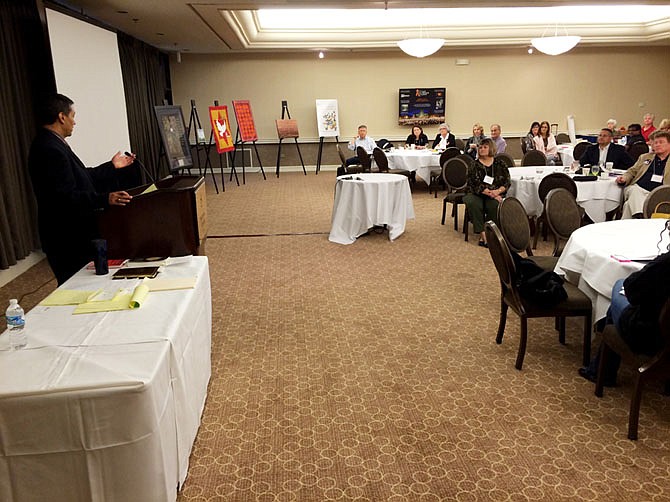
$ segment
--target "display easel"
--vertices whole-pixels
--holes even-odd
[[[239,145],[241,152],[242,163],[243,179],[243,184],[246,184],[245,177],[245,169],[244,150],[244,146],[245,142],[241,138],[240,130],[238,126],[235,142],[235,149],[231,153],[231,165],[232,167],[230,179],[232,180],[232,174],[235,169],[235,165],[234,163],[237,150]],[[254,148],[264,180],[267,180],[259,153],[257,149],[256,140],[253,140],[252,144]],[[237,178],[237,173],[235,172],[236,180]]]
[[[319,141],[319,145],[318,152],[317,156],[316,169],[315,173],[318,175],[320,171],[320,169],[322,157],[323,146],[325,137],[324,136],[320,136]],[[334,136],[336,140],[336,144],[339,144],[339,138],[338,136]]]
[[[276,168],[276,177],[279,178],[279,172],[281,153],[282,142],[284,138],[280,135],[279,139],[277,159]],[[288,109],[287,100],[282,100],[281,120],[284,120],[286,116],[291,119],[290,113]],[[296,148],[298,152],[302,167],[305,175],[307,174],[297,138],[298,137],[292,136],[295,142]]]
[[[217,195],[219,192],[218,185],[213,172],[213,168],[209,156],[209,151],[211,146],[212,138],[211,133],[209,143],[205,143],[203,133],[203,137],[198,137],[199,131],[202,131],[201,123],[198,114],[195,103],[195,100],[191,100],[191,110],[186,135],[190,143],[190,134],[192,126],[195,126],[195,146],[198,171],[202,177],[204,170],[204,175],[206,179],[208,166],[211,173]],[[204,169],[203,171],[200,156],[200,150],[202,147],[205,157]]]
[[[211,148],[214,144],[214,130],[212,129],[210,133],[209,141],[206,150],[206,157],[209,162],[210,159],[210,154]],[[222,186],[222,191],[225,192],[225,179],[223,169],[223,158],[221,153],[218,153],[219,158]],[[214,106],[219,106],[218,100],[214,100]],[[212,174],[213,178],[214,176],[213,172]],[[239,187],[239,180],[238,183]]]

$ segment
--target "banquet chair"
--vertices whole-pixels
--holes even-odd
[[[522,153],[525,155],[527,152],[527,145],[524,137],[520,138],[520,142]]]
[[[575,161],[579,161],[586,150],[591,144],[589,142],[585,141],[580,141],[574,146],[573,151],[573,157]]]
[[[602,336],[601,354],[595,388],[595,394],[598,398],[603,396],[606,362],[613,352],[617,353],[623,362],[634,367],[634,383],[629,412],[628,432],[627,437],[632,440],[638,439],[639,416],[642,394],[646,381],[655,378],[661,378],[666,380],[666,393],[667,391],[667,380],[670,376],[670,299],[667,299],[661,311],[659,321],[660,333],[664,343],[662,348],[654,355],[637,354],[633,352],[618,332],[613,324],[607,325],[603,331]]]
[[[523,166],[547,166],[547,159],[546,155],[542,152],[538,150],[530,150],[525,153],[522,159],[521,164]]]
[[[531,247],[531,236],[529,220],[526,210],[521,202],[517,198],[509,196],[503,199],[498,207],[497,216],[499,229],[509,247],[513,252],[520,253],[525,252],[527,257],[545,270],[553,270],[559,258],[552,256],[534,256]]]
[[[452,203],[452,215],[454,219],[454,230],[458,231],[458,205],[464,204],[463,199],[467,185],[467,176],[468,166],[461,158],[455,157],[448,160],[443,164],[442,177],[447,189],[447,193],[443,200],[441,224],[445,225],[446,209],[448,203]],[[464,226],[467,227],[469,218],[466,208],[465,210],[464,219]]]
[[[496,344],[501,344],[505,329],[508,309],[510,308],[520,317],[520,334],[519,347],[515,365],[516,369],[521,371],[526,351],[529,318],[539,318],[552,317],[556,318],[556,326],[559,333],[559,342],[565,345],[565,317],[584,317],[582,361],[585,366],[590,360],[592,314],[592,305],[590,299],[575,286],[567,282],[563,285],[567,294],[567,298],[552,306],[548,307],[536,304],[522,297],[518,289],[518,277],[516,267],[510,249],[496,224],[489,220],[485,225],[485,231],[490,254],[499,276],[501,288],[501,307],[499,323],[496,339]]]
[[[538,196],[543,205],[543,207],[548,193],[555,188],[564,188],[570,192],[576,201],[577,193],[577,186],[574,180],[564,173],[551,173],[542,179],[538,187]],[[543,208],[541,215],[534,221],[535,232],[533,242],[533,249],[537,249],[537,244],[540,231],[542,230],[546,238],[546,210]]]
[[[435,198],[437,198],[437,194],[439,186],[443,183],[442,175],[443,167],[446,161],[456,156],[461,154],[461,152],[458,148],[454,147],[450,147],[440,154],[439,168],[435,168],[431,170],[430,175],[429,193],[435,192]]]
[[[647,196],[643,205],[643,218],[651,218],[653,213],[657,212],[656,209],[658,205],[664,202],[670,202],[670,185],[661,185],[652,190]]]
[[[455,138],[455,142],[456,148],[457,148],[461,151],[464,151],[465,147],[465,142],[464,140],[459,138]]]
[[[515,162],[511,155],[510,155],[506,153],[500,153],[495,156],[496,159],[499,159],[509,168],[515,167]]]
[[[558,133],[555,138],[557,144],[563,144],[570,143],[571,141],[569,135],[565,133]]]
[[[356,149],[357,156],[359,160],[359,164],[363,167],[364,171],[362,172],[371,172],[371,160],[370,156],[364,148],[359,145]]]
[[[547,223],[554,236],[554,247],[552,256],[559,257],[567,241],[575,230],[581,227],[582,219],[582,215],[579,207],[573,194],[564,188],[554,188],[548,193],[544,202],[544,211]]]
[[[359,173],[366,172],[364,167],[360,164],[358,164],[347,166],[346,163],[346,158],[339,145],[340,144],[335,144],[337,151],[339,157],[341,161],[341,169],[337,170],[346,174],[354,174]]]
[[[373,157],[377,165],[379,172],[383,173],[400,174],[406,176],[411,182],[411,172],[407,170],[401,169],[390,169],[387,156],[382,149],[376,147],[373,151]]]
[[[646,143],[638,142],[640,143],[635,143],[631,145],[627,150],[627,152],[634,162],[638,161],[639,156],[643,154],[649,153],[649,148]]]

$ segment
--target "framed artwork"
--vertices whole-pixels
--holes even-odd
[[[293,119],[276,119],[276,126],[279,139],[294,138],[298,138],[299,136],[297,120]]]
[[[177,171],[184,168],[188,168],[193,166],[189,142],[186,133],[186,129],[181,106],[156,106],[154,107],[163,144],[166,154],[171,172]]]
[[[336,99],[317,99],[316,102],[317,122],[319,135],[321,137],[332,137],[339,136],[338,103]]]
[[[227,106],[223,105],[224,106],[210,106],[209,111],[210,121],[216,142],[217,150],[219,154],[230,151],[234,149],[234,143],[229,120]]]
[[[242,142],[252,142],[257,140],[258,136],[256,131],[250,104],[249,100],[234,100],[232,101],[236,119]]]

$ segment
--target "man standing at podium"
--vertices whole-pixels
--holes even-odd
[[[126,191],[119,191],[119,178],[116,171],[133,163],[134,159],[117,152],[110,161],[94,168],[86,168],[64,139],[72,135],[75,124],[75,111],[72,100],[62,94],[54,94],[45,99],[37,113],[41,127],[32,143],[29,156],[29,168],[38,207],[38,224],[42,248],[60,285],[93,259],[93,249],[92,240],[99,237],[95,212],[112,205],[125,206],[132,198]]]

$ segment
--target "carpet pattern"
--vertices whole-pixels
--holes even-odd
[[[502,346],[494,343],[499,313],[499,283],[487,251],[453,230],[451,218],[441,226],[442,197],[435,198],[419,183],[413,193],[416,216],[399,239],[390,243],[387,234],[370,233],[348,247],[328,242],[335,173],[282,173],[280,179],[251,174],[243,187],[227,184],[225,193],[216,195],[208,183],[209,255],[213,298],[212,377],[203,418],[179,501],[439,501],[507,501],[538,500],[633,501],[670,500],[670,402],[656,386],[644,393],[640,422],[640,439],[635,442],[625,439],[632,373],[621,371],[618,388],[606,389],[604,399],[595,398],[593,385],[576,375],[581,358],[581,320],[567,320],[567,345],[560,345],[551,319],[530,319],[528,348],[522,372],[514,369],[519,329],[518,317],[510,313]],[[538,252],[548,254],[552,243],[542,243]],[[0,290],[0,300],[12,289],[12,282]]]

